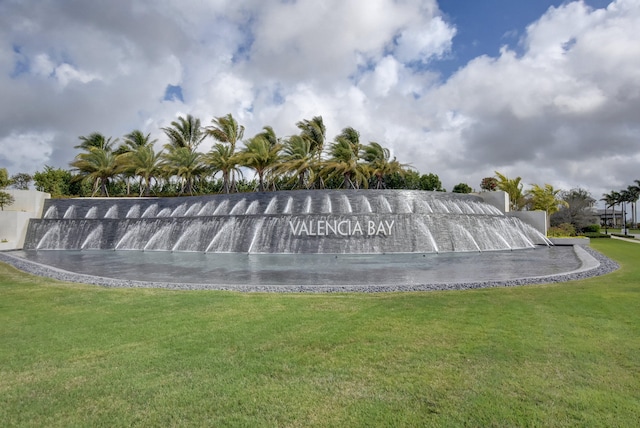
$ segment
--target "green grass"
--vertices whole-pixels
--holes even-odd
[[[247,294],[224,292],[111,289],[52,281],[24,274],[0,263],[0,426],[376,426],[550,426],[629,427],[640,423],[640,244],[599,239],[591,245],[621,263],[622,269],[606,276],[562,284],[447,292],[372,294]]]
[[[620,228],[608,228],[606,229],[608,233],[620,233],[622,232]],[[628,230],[629,235],[630,234],[640,234],[640,229],[630,228]],[[605,232],[605,228],[603,227],[602,226],[601,232],[603,233]]]

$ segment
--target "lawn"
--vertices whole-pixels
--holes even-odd
[[[562,284],[461,291],[375,294],[279,294],[123,289],[113,289],[59,282],[31,276],[0,263],[0,426],[368,426],[552,426],[627,427],[640,425],[640,263],[640,245],[616,240],[592,240],[592,246],[620,263],[623,268],[606,276]]]

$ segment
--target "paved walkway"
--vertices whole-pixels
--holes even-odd
[[[628,235],[632,238],[625,238],[617,236],[613,236],[612,234],[611,238],[621,240],[628,242],[638,243],[640,244],[640,235],[630,235],[632,234]]]

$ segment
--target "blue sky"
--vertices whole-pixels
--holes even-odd
[[[526,0],[522,1],[512,0],[471,1],[465,0],[440,0],[438,4],[446,19],[457,28],[456,35],[453,39],[452,54],[435,66],[442,73],[444,79],[474,58],[482,55],[497,56],[501,47],[507,45],[516,51],[520,51],[519,42],[524,33],[527,26],[537,20],[551,7],[557,7],[568,2],[555,0]],[[583,2],[594,8],[603,8],[610,4],[610,0],[587,0]]]
[[[137,128],[157,139],[159,150],[167,139],[160,129],[181,115],[194,114],[207,126],[213,118],[232,113],[246,128],[246,138],[271,125],[282,139],[297,132],[295,122],[322,115],[330,142],[346,125],[358,129],[363,144],[373,140],[389,148],[401,163],[409,163],[421,173],[436,173],[448,190],[462,181],[477,189],[482,178],[498,171],[511,177],[520,176],[526,185],[548,183],[563,190],[581,186],[596,195],[626,187],[639,177],[640,151],[640,0],[529,1],[501,0],[340,0],[283,2],[279,0],[114,0],[107,2],[45,2],[26,0],[0,2],[0,163],[9,173],[41,171],[45,165],[66,168],[77,152],[78,137],[97,131],[117,139]],[[205,140],[200,150],[207,151],[213,142]]]

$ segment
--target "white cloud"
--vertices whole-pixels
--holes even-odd
[[[422,26],[416,26],[403,31],[398,39],[395,53],[399,60],[403,62],[410,62],[417,61],[426,63],[434,57],[441,57],[447,53],[451,48],[452,40],[456,32],[455,29],[448,25],[439,17],[435,17]]]
[[[527,28],[518,51],[506,45],[496,57],[482,56],[464,65],[448,81],[440,82],[431,67],[440,58],[449,55],[457,29],[441,17],[435,0],[332,0],[326,1],[226,0],[77,2],[72,6],[30,1],[0,3],[0,89],[5,101],[0,106],[0,166],[32,172],[48,164],[67,168],[74,155],[78,136],[98,131],[117,138],[137,127],[163,141],[161,129],[181,114],[194,113],[207,126],[212,117],[231,113],[247,127],[247,137],[269,124],[282,136],[297,132],[295,122],[321,114],[331,139],[348,125],[358,129],[364,142],[375,140],[390,147],[400,162],[410,163],[423,173],[435,172],[449,189],[461,181],[477,188],[481,178],[496,171],[522,176],[525,183],[544,180],[557,187],[582,185],[597,192],[636,179],[640,105],[640,46],[635,30],[640,27],[639,0],[616,0],[606,9],[594,10],[577,1],[551,9]],[[17,161],[9,161],[5,151],[17,138],[38,155],[20,154]],[[181,86],[185,102],[162,100],[168,84]]]
[[[458,135],[446,131],[446,122],[440,121],[441,127],[452,143],[461,138],[460,156],[454,156],[455,164],[443,156],[440,164],[450,166],[457,173],[469,170],[474,178],[470,185],[477,186],[481,177],[474,169],[489,175],[495,170],[523,177],[525,183],[544,181],[560,186],[586,186],[598,194],[615,184],[601,181],[600,175],[604,175],[600,167],[628,164],[627,160],[614,160],[617,154],[628,153],[633,156],[638,152],[637,139],[640,128],[631,117],[639,112],[638,72],[640,65],[639,45],[633,29],[640,25],[640,4],[636,1],[618,1],[605,10],[592,10],[579,1],[551,9],[538,21],[529,26],[523,41],[524,51],[520,56],[505,46],[497,58],[484,57],[476,58],[438,89],[431,93],[437,111],[454,110],[469,118]],[[628,168],[617,168],[615,183],[634,180]]]
[[[32,165],[37,164],[42,169],[49,159],[53,149],[54,134],[50,132],[40,133],[33,132],[17,133],[14,132],[0,140],[0,146],[2,150],[0,153],[0,165],[7,168],[10,175],[20,172],[32,170]]]

